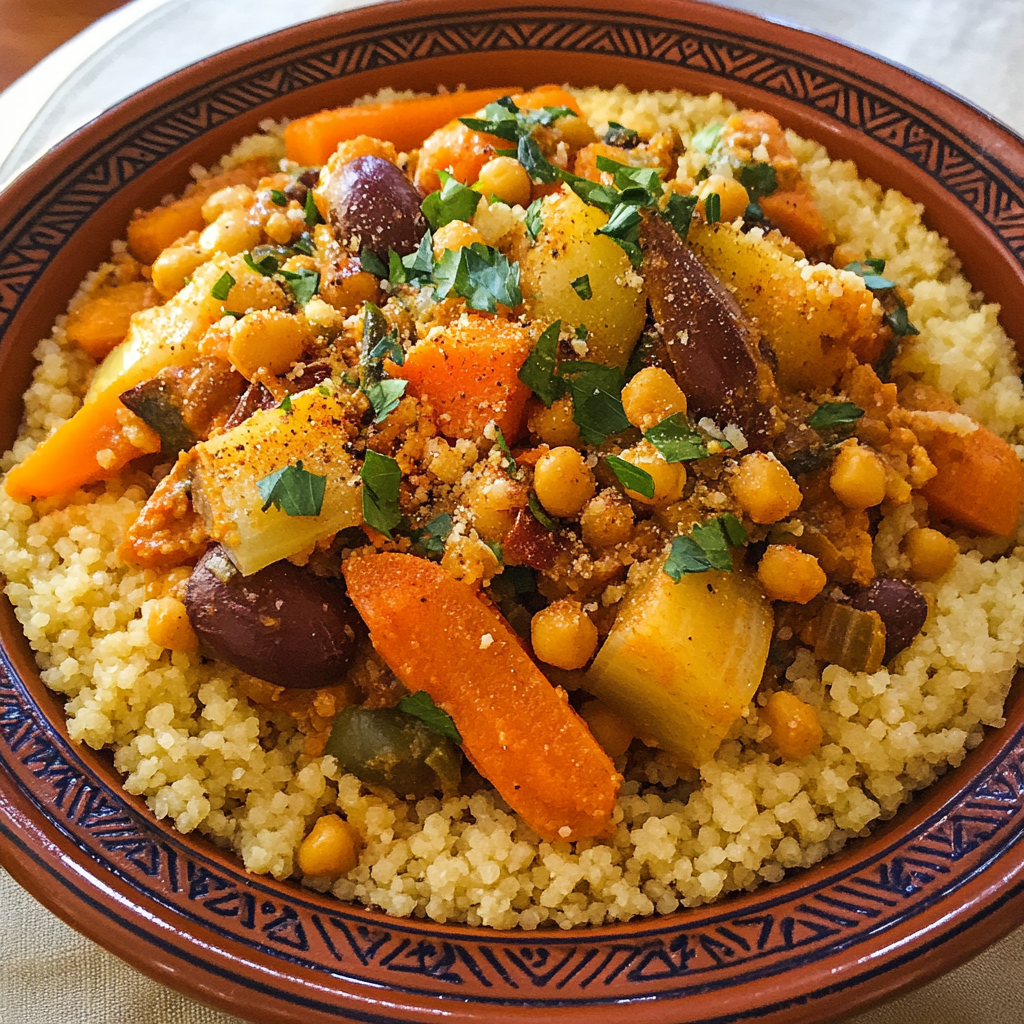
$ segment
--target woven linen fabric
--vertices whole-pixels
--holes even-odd
[[[946,85],[1024,132],[1024,0],[764,0],[733,0],[729,6],[800,24],[884,55]],[[147,978],[52,916],[0,869],[0,901],[4,922],[0,932],[0,1024],[242,1024],[241,1019],[207,1008]],[[161,75],[211,52],[301,20],[355,5],[351,0],[310,0],[302,5],[270,0],[247,0],[245,19],[237,18],[238,5],[230,0],[170,0],[70,73],[25,139],[17,158],[28,161],[86,119]],[[1020,1024],[1024,1017],[1024,927],[972,961],[911,994],[855,1017],[850,1024]],[[809,1014],[806,1024],[820,1024]]]

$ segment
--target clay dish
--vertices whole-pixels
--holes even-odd
[[[696,910],[590,930],[507,933],[394,919],[254,875],[204,841],[177,834],[121,789],[110,759],[69,742],[58,697],[46,689],[7,601],[0,610],[0,860],[16,879],[60,917],[149,975],[225,1012],[264,1022],[419,1021],[617,1024],[634,1013],[648,1023],[833,1021],[950,969],[1010,930],[1024,908],[1024,712],[1018,685],[1009,699],[1006,728],[990,732],[965,761],[874,834],[784,883]],[[1002,306],[1004,327],[1024,342],[1024,141],[977,109],[912,74],[829,40],[733,11],[682,0],[650,0],[625,12],[617,0],[490,3],[477,0],[404,0],[307,23],[212,57],[144,90],[71,136],[13,183],[0,200],[0,445],[14,439],[33,351],[86,272],[102,261],[134,210],[186,185],[190,164],[208,164],[265,118],[302,115],[379,89],[560,83],[720,91],[740,104],[766,109],[879,182],[924,203],[928,225],[948,236],[974,284]]]

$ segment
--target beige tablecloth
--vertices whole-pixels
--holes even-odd
[[[77,41],[0,98],[0,126],[13,123],[30,106],[33,118],[19,138],[0,135],[0,179],[109,105],[156,78],[210,52],[284,25],[355,5],[349,0],[305,0],[301,5],[272,0],[141,0],[120,13],[116,33],[97,31],[92,38]],[[959,92],[1024,133],[1024,0],[735,0],[731,5],[811,27],[903,63]],[[239,1019],[202,1007],[139,974],[49,914],[0,870],[0,1024],[237,1024]],[[853,1024],[1022,1024],[1024,1020],[1024,929],[1020,929],[973,961],[912,994],[855,1018]]]

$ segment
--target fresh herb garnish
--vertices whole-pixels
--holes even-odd
[[[601,140],[606,144],[630,150],[640,144],[641,139],[639,133],[616,122],[609,120],[607,129]]]
[[[268,475],[256,483],[264,503],[261,510],[265,513],[272,506],[290,516],[318,516],[321,512],[326,486],[326,476],[313,473],[304,469],[300,459],[293,465],[289,465]]]
[[[280,207],[287,207],[289,200],[284,192],[276,189],[270,189],[270,195],[271,199],[274,204]]]
[[[270,254],[263,255],[258,259],[254,259],[253,254],[247,252],[243,254],[243,259],[246,264],[253,272],[263,276],[272,276],[278,272],[280,262],[274,255]]]
[[[454,524],[453,517],[446,512],[435,517],[422,528],[414,531],[411,535],[415,546],[423,550],[427,557],[439,557],[443,554],[446,540],[453,528]]]
[[[555,370],[561,321],[557,320],[548,326],[539,337],[531,352],[518,372],[518,376],[546,406],[550,407],[554,401],[563,396],[565,392],[564,382],[557,376]]]
[[[644,432],[645,437],[663,456],[669,463],[689,461],[706,458],[710,454],[704,436],[692,427],[682,413],[676,413],[661,421],[655,426]]]
[[[313,228],[316,225],[324,223],[315,202],[312,190],[308,190],[306,195],[304,207],[304,221],[307,227]]]
[[[684,196],[672,192],[661,214],[670,224],[682,240],[686,241],[694,210],[698,202],[698,197],[694,195]]]
[[[708,154],[717,146],[724,128],[724,124],[720,122],[711,122],[693,134],[690,140],[690,147]]]
[[[360,263],[362,270],[367,272],[379,278],[384,278],[388,277],[388,269],[380,258],[371,250],[367,247],[363,247],[360,254]]]
[[[537,109],[520,109],[510,97],[504,97],[484,107],[483,118],[469,117],[462,117],[458,120],[473,131],[493,135],[510,142],[515,142],[524,137],[528,137],[538,125],[549,126],[560,118],[578,116],[572,109],[564,107],[544,107]]]
[[[583,275],[570,282],[571,286],[578,296],[583,300],[589,300],[592,296],[592,292],[589,275]]]
[[[408,384],[407,380],[389,378],[376,383],[365,389],[365,393],[372,407],[375,414],[373,422],[378,425],[397,407],[405,393]]]
[[[586,341],[589,336],[589,330],[585,324],[579,324],[574,330],[575,337],[579,340]]]
[[[885,315],[886,322],[896,337],[901,337],[917,335],[921,332],[909,321],[906,307],[901,303],[896,309]]]
[[[386,357],[402,366],[404,354],[395,330],[389,330],[389,325],[381,310],[374,303],[365,302],[363,312],[363,328],[359,366],[359,386],[369,400],[375,416],[374,423],[380,423],[396,408],[405,392],[408,381],[387,378],[383,363]]]
[[[642,252],[639,242],[642,217],[637,208],[631,204],[618,205],[612,212],[607,223],[595,232],[607,236],[617,243],[625,252],[633,268],[638,268],[642,261]]]
[[[287,414],[292,411],[292,403],[291,394],[285,396],[277,407]]]
[[[453,175],[444,170],[438,170],[438,176],[442,186],[439,190],[430,193],[422,202],[421,209],[428,221],[432,230],[436,232],[441,227],[453,221],[471,221],[473,216],[482,197],[480,193],[459,182]]]
[[[416,286],[431,283],[434,267],[432,243],[432,233],[428,230],[424,235],[415,251],[401,258],[394,250],[389,250],[389,261],[388,278],[391,285],[407,284]]]
[[[556,531],[559,525],[547,514],[536,495],[534,491],[530,491],[527,497],[527,501],[529,510],[536,520],[549,531]]]
[[[367,448],[360,476],[363,483],[362,494],[362,507],[364,522],[390,540],[392,536],[391,532],[402,520],[399,504],[399,490],[401,479],[401,471],[396,460]]]
[[[733,567],[731,548],[741,546],[749,540],[746,530],[732,513],[727,513],[693,527],[690,535],[677,537],[673,540],[669,555],[662,570],[677,583],[684,575],[703,572],[713,569],[731,571]]]
[[[739,181],[745,188],[752,201],[756,203],[760,199],[775,192],[778,186],[775,168],[771,163],[756,162],[742,166],[739,172]]]
[[[525,227],[531,242],[535,242],[539,234],[543,227],[543,218],[542,214],[543,200],[539,198],[530,203],[526,210],[525,219]]]
[[[506,461],[506,471],[511,479],[517,479],[519,475],[519,470],[517,465],[502,431],[500,427],[495,427],[495,442]]]
[[[298,238],[292,241],[290,248],[303,255],[312,256],[314,255],[312,240],[308,232],[303,231]]]
[[[292,293],[297,306],[304,307],[317,292],[320,285],[320,275],[318,271],[300,267],[297,271],[279,270],[279,276],[284,278],[285,282]]]
[[[721,220],[721,200],[718,193],[710,193],[705,198],[705,219],[708,224],[716,223]]]
[[[825,402],[820,404],[810,415],[807,419],[807,425],[818,431],[850,426],[864,415],[864,411],[853,403],[848,402]]]
[[[882,276],[886,261],[878,258],[868,258],[863,261],[855,261],[846,265],[843,269],[852,272],[863,279],[866,287],[873,291],[885,291],[896,288],[895,282]]]
[[[444,711],[436,705],[430,695],[423,690],[402,697],[397,706],[399,710],[420,720],[432,731],[456,743],[461,744],[462,738],[451,717]]]
[[[605,462],[625,489],[640,494],[649,499],[654,499],[655,487],[653,478],[648,472],[615,455],[605,456]]]
[[[471,308],[493,313],[499,303],[513,308],[523,302],[519,284],[520,269],[518,263],[511,262],[497,249],[477,242],[456,251],[446,250],[434,268],[435,298],[440,301],[449,295],[464,297]]]
[[[602,444],[609,435],[614,435],[628,429],[630,425],[622,406],[621,393],[624,382],[622,374],[617,368],[598,363],[583,361],[572,361],[561,364],[558,375],[567,382],[573,403],[573,421],[580,427],[580,434],[585,443],[596,446]]]
[[[236,282],[234,277],[228,272],[224,272],[213,285],[210,292],[211,296],[219,301],[225,301],[231,289]]]

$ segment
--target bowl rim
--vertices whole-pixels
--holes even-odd
[[[272,977],[273,971],[227,936],[223,940],[228,957],[212,958],[205,978],[182,972],[176,936],[155,959],[136,941],[143,936],[153,943],[144,926],[168,934],[177,928],[160,919],[159,903],[141,898],[129,875],[84,850],[70,825],[56,821],[45,801],[56,790],[29,785],[31,771],[8,757],[20,753],[9,737],[28,735],[22,713],[33,704],[45,720],[47,753],[35,756],[60,760],[74,769],[104,779],[102,764],[70,746],[61,721],[53,723],[26,680],[36,673],[25,645],[6,644],[0,666],[0,716],[5,742],[0,747],[0,831],[7,840],[0,848],[0,859],[16,879],[67,921],[150,975],[195,997],[234,1012],[252,1012],[252,991],[269,983],[243,983],[228,965],[245,961],[258,978]],[[1010,815],[998,828],[1010,836],[988,860],[980,859],[953,892],[961,905],[943,911],[913,934],[869,935],[890,947],[888,959],[870,950],[820,967],[814,992],[795,994],[776,978],[765,977],[756,1011],[752,1005],[729,1019],[804,1020],[802,1002],[814,997],[816,1007],[849,1014],[924,980],[1008,931],[1024,896],[1024,856],[1017,841],[1024,833],[1024,815]],[[31,181],[38,174],[50,183],[68,162],[82,163],[108,143],[100,132],[177,94],[202,71],[204,83],[193,91],[209,91],[211,82],[236,78],[243,72],[312,48],[308,40],[282,49],[283,43],[304,38],[311,25],[307,22],[221,52],[144,89],[72,134],[12,182],[1,198],[38,194]],[[779,21],[772,21],[785,35],[778,49],[798,52],[794,38],[817,45],[829,55],[846,55],[912,80],[938,108],[968,109],[973,130],[985,138],[984,152],[996,167],[1004,164],[1004,149],[1016,158],[1016,165],[1002,170],[1019,183],[1024,177],[1024,140],[989,115],[912,72],[860,50]],[[813,869],[755,894],[677,915],[603,927],[600,934],[612,937],[678,935],[682,924],[705,921],[714,926],[735,916],[736,907],[756,904],[771,910],[840,865],[857,864],[857,850],[831,857],[829,872]],[[477,1020],[477,1008],[453,1008],[453,1001],[418,989],[407,1007],[367,997],[366,991],[376,983],[349,978],[329,994],[345,1000],[344,1005],[322,1002],[313,1019],[377,1019],[380,1006],[424,1020],[439,1007],[453,1020]],[[437,21],[432,0],[404,0],[398,3],[343,12],[318,21],[335,34],[382,32],[383,27]],[[577,16],[590,11],[598,19],[615,20],[615,0],[595,0],[552,7],[537,0],[514,4],[460,0],[446,5],[448,21],[477,9],[492,18]],[[750,38],[767,20],[735,10],[682,0],[663,0],[651,9],[677,11],[679,24],[708,28],[701,18],[712,19],[718,33]],[[981,746],[988,780],[1020,777],[1024,768],[1024,725],[1011,734],[990,733]],[[965,773],[954,769],[928,791],[939,794],[905,816],[914,821],[923,816],[936,828],[942,826],[971,786],[958,785]],[[501,934],[503,942],[518,948],[579,946],[588,942],[588,931]],[[479,929],[404,922],[372,915],[372,921],[395,933],[479,940]],[[195,855],[175,832],[170,842],[216,871],[230,868],[232,861],[206,849]],[[575,1008],[548,999],[535,1016],[514,1010],[523,1020],[560,1019]],[[611,1019],[603,1010],[622,1006],[621,994],[587,1006],[586,1012]],[[673,997],[655,993],[660,1005],[657,1020],[682,1011]],[[264,894],[279,894],[282,886],[250,878],[247,883]],[[116,923],[98,909],[105,896],[119,907]],[[207,924],[201,937],[184,937],[198,947],[207,947],[215,934]],[[301,983],[309,994],[323,990],[324,979],[302,977]],[[133,816],[152,825],[152,816],[125,799]],[[0,308],[0,328],[16,320],[17,302],[13,311]],[[844,975],[861,974],[851,996]],[[9,639],[13,617],[6,606],[4,636]],[[638,20],[657,23],[664,16],[645,13]],[[26,204],[8,221],[15,224],[25,216]],[[672,962],[682,978],[689,961]],[[924,952],[937,954],[927,964]],[[374,993],[400,990],[394,985]],[[291,895],[293,903],[310,898]],[[0,249],[6,237],[0,229]],[[267,1020],[289,1019],[280,1014]]]

